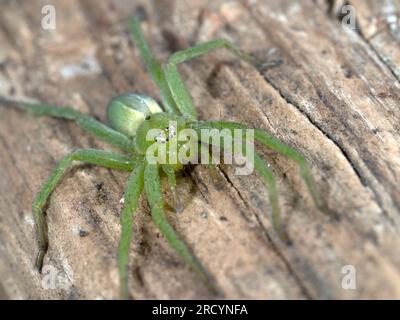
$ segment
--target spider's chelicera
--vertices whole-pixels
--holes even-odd
[[[248,129],[240,123],[217,121],[198,121],[196,111],[191,97],[177,69],[177,65],[181,63],[217,48],[225,48],[241,59],[254,66],[259,65],[255,59],[225,40],[213,40],[173,54],[163,66],[153,56],[146,43],[137,18],[131,18],[130,23],[134,41],[147,68],[160,91],[163,110],[155,100],[145,95],[130,93],[113,98],[107,106],[107,117],[111,127],[106,126],[87,114],[83,114],[71,108],[12,100],[0,97],[0,105],[9,106],[41,116],[45,115],[75,121],[78,126],[103,141],[122,150],[122,154],[107,151],[91,149],[79,149],[65,156],[59,163],[42,187],[34,201],[32,209],[38,237],[39,251],[35,265],[41,270],[48,247],[48,236],[44,208],[49,197],[73,161],[79,161],[114,169],[126,170],[131,172],[125,188],[123,207],[121,215],[121,234],[118,257],[121,295],[124,299],[129,297],[128,280],[128,256],[132,234],[133,218],[140,195],[144,192],[150,205],[152,219],[166,239],[184,261],[194,268],[211,288],[216,288],[205,269],[185,243],[181,241],[165,217],[160,178],[160,173],[165,174],[174,197],[176,185],[175,172],[182,169],[187,163],[217,163],[215,154],[209,150],[221,149],[225,153],[238,154],[258,172],[268,188],[273,225],[283,240],[288,239],[280,220],[277,185],[271,169],[253,149],[253,138],[270,149],[292,159],[299,165],[301,174],[317,207],[324,211],[329,211],[316,189],[312,175],[304,157],[295,149],[281,142],[263,130],[259,129]],[[222,138],[221,132],[231,140]]]

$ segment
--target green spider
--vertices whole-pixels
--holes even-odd
[[[160,172],[164,172],[174,195],[176,185],[175,172],[182,169],[185,164],[178,160],[178,163],[149,163],[145,155],[150,142],[145,139],[150,129],[158,129],[169,135],[169,122],[174,121],[177,125],[173,132],[177,134],[182,129],[189,128],[199,132],[204,129],[233,130],[238,129],[245,130],[246,127],[238,123],[218,121],[198,121],[196,111],[191,97],[177,69],[178,64],[218,48],[225,48],[241,59],[256,67],[260,66],[255,59],[225,40],[213,40],[173,54],[163,66],[153,56],[145,40],[138,18],[131,18],[129,22],[134,41],[139,50],[144,63],[160,91],[164,112],[156,101],[144,95],[129,93],[113,98],[107,106],[107,116],[112,128],[105,125],[91,117],[68,107],[60,107],[38,103],[31,103],[0,98],[0,104],[26,111],[38,116],[49,116],[73,121],[87,132],[107,143],[122,150],[124,154],[92,149],[80,149],[69,154],[62,159],[42,187],[33,204],[32,208],[37,234],[39,249],[35,265],[40,271],[48,248],[48,239],[44,208],[53,191],[74,160],[109,168],[124,170],[131,172],[125,188],[123,209],[121,215],[121,234],[118,259],[121,298],[129,298],[128,279],[128,263],[129,249],[132,236],[133,218],[140,195],[144,190],[151,210],[152,220],[169,243],[183,260],[196,270],[206,283],[213,287],[209,274],[183,241],[181,241],[165,217],[160,177]],[[299,165],[302,176],[317,207],[326,212],[327,207],[317,191],[315,183],[305,159],[297,150],[281,142],[261,129],[254,129],[254,138],[270,149],[292,159]],[[283,240],[287,237],[280,219],[277,186],[272,172],[259,155],[254,153],[254,167],[268,187],[273,225]],[[168,141],[160,141],[156,139],[156,143],[164,143],[169,153]],[[198,143],[209,143],[209,141],[198,141]]]

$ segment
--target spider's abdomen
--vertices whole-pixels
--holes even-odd
[[[138,128],[145,120],[151,114],[164,112],[163,111],[157,102],[153,98],[140,94],[132,93],[128,93],[113,98],[109,103],[107,107],[107,118],[112,128],[131,138],[135,136]]]

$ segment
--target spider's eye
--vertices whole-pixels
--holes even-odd
[[[165,143],[169,140],[168,139],[163,132],[160,132],[155,138],[155,140],[156,142],[164,144]]]

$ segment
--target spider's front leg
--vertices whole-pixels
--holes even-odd
[[[124,206],[121,215],[121,235],[119,247],[119,252],[118,261],[119,265],[120,293],[122,299],[129,299],[128,275],[129,257],[129,250],[132,237],[133,218],[135,213],[140,196],[143,190],[144,180],[144,162],[142,158],[136,162],[136,167],[129,178],[125,188],[124,201]]]
[[[337,213],[330,209],[318,191],[312,174],[309,166],[303,155],[296,149],[280,141],[264,130],[260,129],[254,129],[254,138],[270,149],[296,162],[300,169],[300,172],[304,181],[315,204],[319,210],[338,219]],[[224,129],[233,130],[235,129],[246,130],[247,128],[241,124],[233,122],[217,121],[208,121],[195,126],[196,130],[204,128],[221,130]]]
[[[134,17],[129,20],[129,23],[134,41],[139,50],[142,59],[147,69],[160,91],[160,94],[163,105],[168,113],[177,114],[178,110],[175,102],[172,96],[166,79],[160,63],[155,59],[145,39],[142,31],[140,25],[140,20],[136,17]]]
[[[35,264],[37,268],[41,271],[44,257],[48,248],[48,243],[47,226],[43,210],[49,198],[57,185],[65,173],[71,165],[73,161],[82,161],[91,164],[113,169],[117,169],[131,171],[134,164],[130,158],[116,153],[92,149],[81,149],[75,151],[64,157],[53,171],[47,181],[43,185],[34,202],[32,207],[32,211],[37,231],[39,251]]]
[[[152,219],[155,224],[171,246],[175,249],[179,256],[195,270],[197,271],[212,292],[217,293],[218,291],[212,282],[210,276],[200,262],[189,249],[185,243],[181,240],[180,240],[175,231],[166,218],[164,211],[164,203],[162,195],[160,178],[158,165],[147,163],[145,167],[144,180],[145,178],[144,187],[145,191],[151,210]]]
[[[168,61],[164,68],[165,77],[167,81],[173,97],[182,115],[191,120],[196,120],[197,115],[192,98],[177,69],[177,65],[184,62],[219,48],[225,48],[240,59],[252,65],[256,66],[260,63],[254,58],[224,39],[217,39],[197,45],[191,48],[174,53],[168,60]]]
[[[203,137],[201,130],[205,129],[211,131],[218,129],[218,135],[223,129],[233,131],[233,128],[228,123],[218,121],[214,122],[194,122],[189,126],[198,132],[198,136],[202,137],[201,143],[224,150],[224,155],[227,150],[232,155],[236,155],[239,153],[246,156],[247,161],[253,163],[255,169],[260,175],[267,187],[272,213],[272,224],[282,241],[286,243],[290,243],[289,237],[284,226],[281,221],[280,212],[278,192],[276,181],[272,171],[258,154],[254,151],[254,145],[245,139],[245,130],[242,131],[241,149],[240,151],[232,149],[232,145],[226,144],[225,139],[221,139],[219,143],[213,139],[210,139],[208,135]],[[242,126],[239,128],[243,129],[246,127]],[[232,131],[232,138],[234,135]]]
[[[169,164],[164,164],[163,166],[162,164],[162,169],[165,174],[167,178],[169,187],[172,195],[172,206],[174,210],[178,213],[182,211],[182,207],[176,188],[176,178],[175,171],[172,166],[168,165]]]
[[[316,206],[321,212],[325,213],[334,218],[338,218],[337,213],[328,207],[325,201],[321,196],[317,189],[313,176],[306,160],[302,154],[292,147],[280,141],[265,131],[260,129],[254,129],[254,138],[270,149],[281,154],[294,161],[298,164],[303,179]],[[262,177],[265,183],[268,187],[269,197],[271,203],[273,223],[274,227],[278,232],[282,240],[287,241],[289,240],[281,222],[279,205],[278,200],[278,193],[275,179],[271,170],[257,153],[254,151],[254,167]],[[220,130],[227,129],[233,132],[233,130],[239,129],[244,132],[247,128],[239,123],[219,121],[210,121],[206,122],[192,122],[191,127],[199,132],[203,129],[211,130],[216,129]]]
[[[154,58],[145,40],[140,25],[139,18],[135,17],[130,19],[130,25],[134,41],[147,68],[159,89],[163,103],[169,113],[175,113],[179,112],[188,119],[193,120],[197,119],[197,113],[195,109],[193,101],[177,69],[178,64],[189,60],[219,48],[225,48],[240,59],[255,66],[260,65],[257,60],[229,42],[223,39],[214,40],[200,44],[191,48],[174,53],[169,59],[167,63],[164,67]]]

